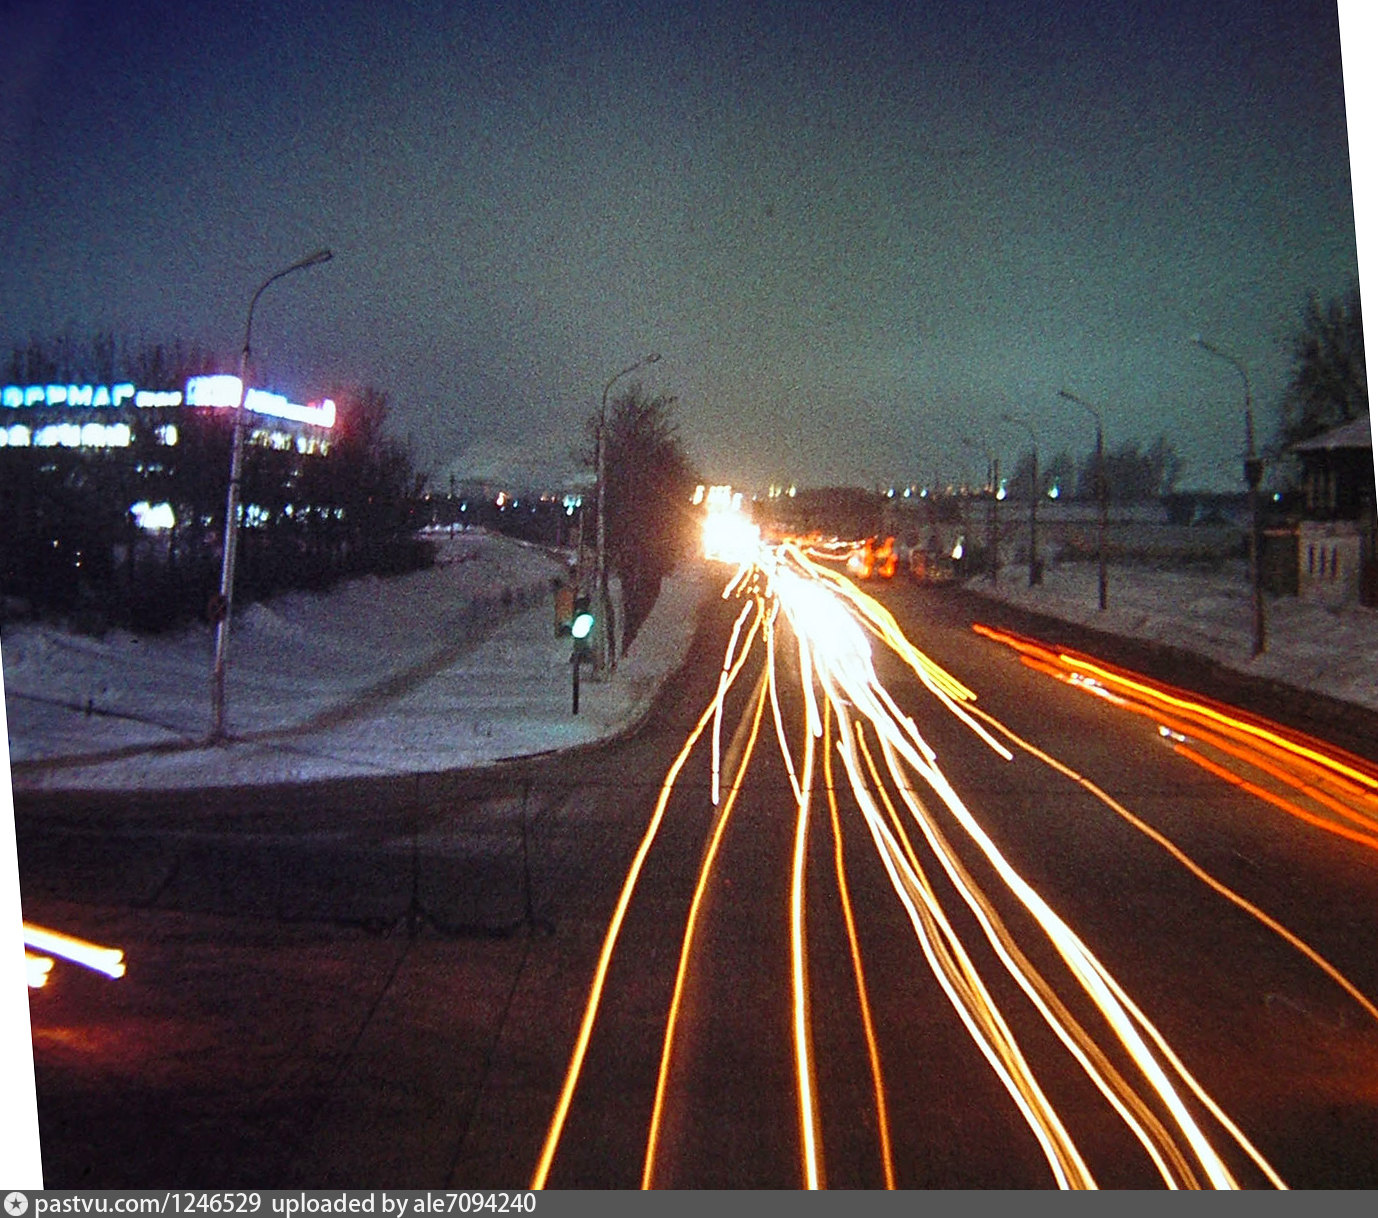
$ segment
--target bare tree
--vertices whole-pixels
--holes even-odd
[[[1306,439],[1369,413],[1361,304],[1358,284],[1353,282],[1344,294],[1323,305],[1315,291],[1309,295],[1297,329],[1292,337],[1292,374],[1281,404],[1280,437],[1284,445]]]
[[[639,384],[634,384],[609,404],[606,438],[606,532],[609,567],[622,581],[626,616],[624,642],[629,642],[654,605],[662,580],[680,561],[690,537],[690,501],[697,479],[673,418],[677,398],[666,394],[646,395]],[[596,440],[596,418],[590,420],[590,430]]]

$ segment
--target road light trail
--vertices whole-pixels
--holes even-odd
[[[1058,997],[1052,987],[1018,947],[993,906],[978,895],[978,888],[930,816],[925,813],[920,826],[937,848],[937,854],[975,914],[1005,967],[1059,1038],[1144,1147],[1163,1179],[1171,1185],[1196,1186],[1196,1176],[1164,1126]],[[899,817],[884,792],[882,781],[858,727],[858,742],[876,788],[911,859],[914,855]],[[887,749],[886,758],[895,780],[904,782],[894,774],[895,755]]]
[[[756,699],[755,713],[736,775],[718,815],[700,870],[698,881],[689,909],[662,1046],[662,1053],[645,1152],[641,1187],[644,1191],[654,1187],[654,1173],[678,1022],[700,911],[720,845],[753,755],[766,703],[766,673],[763,672]]]
[[[1059,1187],[1094,1187],[1094,1181],[1019,1050],[1013,1036],[943,912],[916,859],[909,859],[882,819],[861,774],[851,742],[850,720],[839,706],[841,733],[837,747],[852,784],[853,793],[896,893],[911,922],[931,971],[973,1040],[1010,1095],[1044,1152]]]
[[[625,916],[646,858],[654,842],[679,774],[698,740],[718,712],[724,698],[744,666],[762,614],[758,601],[756,619],[740,652],[734,657],[730,650],[724,660],[723,671],[729,675],[720,682],[716,697],[703,713],[668,770],[648,826],[625,879],[600,954],[564,1083],[531,1184],[533,1190],[544,1189],[548,1178],[578,1082],[601,1001],[607,974]],[[739,623],[750,612],[752,605],[747,603],[738,619]],[[731,638],[735,644],[738,632],[735,627]]]
[[[1302,939],[1264,911],[1208,872],[1165,835],[1149,825],[1093,782],[1040,749],[983,711],[978,711],[995,729],[1001,732],[1019,748],[1078,785],[1137,830],[1156,843],[1188,871],[1217,893],[1257,920],[1310,960],[1339,986],[1378,1023],[1378,1006],[1330,962]]]
[[[978,1045],[1003,1082],[1043,1148],[1059,1184],[1065,1187],[1093,1187],[1094,1180],[1024,1059],[1013,1034],[991,998],[915,860],[906,861],[880,819],[850,747],[849,731],[844,730],[840,748],[857,803],[862,807],[895,889],[908,911],[931,968]],[[877,695],[879,684],[871,666],[870,649],[856,621],[829,589],[788,572],[777,572],[774,586],[797,637],[806,691],[814,673],[844,727],[850,723],[849,706],[886,733],[893,703]],[[914,731],[913,762],[922,768],[931,753]]]
[[[767,631],[768,677],[778,742],[795,798],[795,831],[791,865],[789,916],[791,952],[791,1003],[799,1127],[804,1187],[814,1191],[822,1186],[824,1175],[816,1100],[816,1084],[811,1049],[805,934],[804,882],[807,838],[817,739],[822,733],[822,721],[812,694],[812,663],[807,647],[798,646],[800,687],[805,691],[806,717],[802,769],[802,775],[797,775],[778,699],[775,657],[775,617],[771,618]],[[778,602],[793,622],[794,609],[789,599],[780,599],[777,586],[780,580],[791,581],[794,576],[777,570],[772,580]]]
[[[1363,759],[1308,736],[1142,676],[1067,650],[1053,648],[1022,636],[976,624],[975,632],[1011,648],[1035,668],[1090,693],[1109,691],[1123,709],[1150,717],[1183,734],[1188,734],[1305,795],[1358,829],[1340,833],[1352,840],[1378,839],[1378,768]],[[1329,828],[1328,824],[1315,818],[1316,827]]]
[[[124,976],[126,970],[123,949],[106,947],[67,934],[25,922],[22,927],[24,945],[50,956],[57,956],[117,979]]]
[[[1177,1131],[1214,1187],[1237,1188],[1237,1182],[1190,1113],[1169,1077],[1172,1073],[1206,1104],[1238,1142],[1242,1137],[1213,1104],[1136,1005],[1132,1004],[1098,959],[1002,856],[952,789],[910,721],[896,719],[890,701],[854,643],[850,652],[838,641],[845,633],[836,622],[828,622],[828,634],[819,633],[809,640],[828,697],[851,704],[877,729],[885,745],[915,771],[932,789],[1025,909],[1032,914],[1085,993],[1093,1000],[1111,1026],[1115,1037],[1135,1062],[1156,1100],[1166,1108]],[[1061,1142],[1060,1127],[1042,1107],[1037,1089],[1023,1086],[1026,1077],[1013,1055],[1003,1055],[1002,1079],[1021,1096],[1021,1106],[1054,1165],[1061,1184],[1078,1178],[1061,1157],[1070,1144]],[[923,827],[926,817],[912,790],[892,760],[892,772],[915,819]],[[862,787],[858,766],[847,761],[858,801],[864,808],[871,802]],[[886,614],[867,609],[864,617],[884,631]],[[783,598],[794,590],[787,581],[777,579],[777,593]],[[992,1033],[993,1023],[985,1032],[994,1038],[982,1042],[984,1048],[1005,1044]],[[848,598],[860,606],[866,598],[858,590]],[[792,623],[803,619],[785,604]],[[1158,1048],[1161,1058],[1151,1051],[1145,1037]],[[981,904],[973,894],[968,899],[975,909]]]
[[[914,844],[921,838],[997,961],[1149,1159],[1168,1188],[1238,1188],[1240,1182],[1213,1140],[1243,1153],[1275,1188],[1283,1181],[1099,959],[1001,851],[946,777],[937,754],[874,671],[872,643],[886,647],[993,758],[1009,763],[1020,750],[1046,763],[1144,831],[1216,892],[1259,919],[1320,967],[1377,1018],[1378,1009],[1298,937],[1224,886],[1089,781],[1008,729],[976,703],[976,694],[912,644],[886,608],[801,544],[766,547],[742,530],[725,530],[718,556],[736,566],[722,594],[747,600],[731,631],[716,692],[668,771],[608,929],[567,1075],[532,1187],[544,1188],[580,1074],[621,926],[680,772],[710,723],[713,801],[719,803],[725,699],[751,653],[765,652],[756,692],[736,734],[751,726],[703,854],[683,933],[643,1159],[642,1186],[653,1187],[673,1072],[680,1069],[676,1048],[695,944],[729,817],[754,759],[768,699],[783,767],[780,812],[793,805],[789,892],[790,1012],[802,1177],[807,1188],[826,1184],[818,1083],[811,1028],[806,859],[819,772],[827,794],[836,874],[878,1118],[880,1153],[888,1188],[896,1178],[879,1036],[871,1018],[853,903],[849,895],[832,762],[836,748],[851,796],[933,978],[1035,1138],[1060,1188],[1096,1188],[1095,1176],[1022,1046],[1011,1014],[1003,1011],[927,874]],[[1120,705],[1146,713],[1224,753],[1249,747],[1262,771],[1337,815],[1378,801],[1378,783],[1367,767],[1214,707],[1196,706],[1078,656],[1073,662],[1030,648],[1026,660]],[[1012,900],[1052,952],[1053,972],[1034,964],[998,906]],[[781,701],[782,673],[797,681],[804,713],[788,724]],[[959,852],[975,850],[996,881],[979,884]],[[1073,1014],[1073,995],[1093,1016]]]
[[[893,721],[867,707],[868,693],[853,686],[847,689],[848,699],[871,721],[888,750],[908,752],[907,763],[920,773],[1043,929],[1084,990],[1092,998],[1146,1078],[1154,1095],[1166,1108],[1215,1187],[1234,1187],[1236,1183],[1186,1110],[1162,1068],[1144,1044],[1126,1008],[1109,991],[1098,961],[1074,934],[1028,886],[979,829],[935,765],[917,751]],[[1007,1026],[992,1005],[983,986],[968,965],[968,985],[975,1004],[968,1027],[982,1026],[983,1048],[989,1045],[1008,1069],[998,1071],[1010,1092],[1019,1096],[1021,1109],[1042,1143],[1061,1186],[1092,1187],[1091,1175],[1074,1155],[1074,1147],[1025,1066]],[[960,890],[963,883],[940,836],[930,831],[931,822],[891,753],[890,768],[907,805]],[[999,936],[989,931],[991,906],[968,888],[963,895],[1000,951]],[[857,766],[849,761],[854,793],[861,807],[873,806]],[[932,908],[937,904],[911,853],[911,884],[921,884]],[[1068,1046],[1074,1048],[1067,1031],[1051,1018],[1047,1004],[1035,1004]],[[1001,959],[1027,992],[1032,984],[1005,953]],[[1113,1084],[1092,1072],[1097,1084],[1107,1096],[1113,1095]],[[1175,1187],[1178,1181],[1154,1155],[1167,1183]],[[1143,1144],[1150,1145],[1141,1125],[1130,1123]],[[1090,1068],[1086,1055],[1076,1054],[1084,1068]],[[1115,1103],[1122,1116],[1129,1115],[1123,1104]],[[1188,1173],[1184,1181],[1190,1186],[1195,1178]]]
[[[878,1040],[872,1017],[860,947],[846,876],[843,840],[831,761],[833,750],[830,742],[831,702],[825,704],[824,734],[829,743],[823,754],[825,785],[828,797],[834,852],[834,863],[840,900],[852,963],[875,1100],[880,1156],[887,1190],[894,1190],[897,1186],[886,1093]]]
[[[1132,826],[1158,844],[1187,870],[1222,896],[1259,921],[1310,960],[1337,984],[1373,1019],[1378,1023],[1378,1006],[1335,966],[1311,946],[1261,909],[1210,874],[1161,832],[1153,828],[1091,781],[1022,738],[993,717],[979,709],[974,712],[1023,750],[1079,785]],[[1045,658],[1043,662],[1033,660],[1032,665],[1059,679],[1065,679],[1065,668],[1045,659],[1055,654],[1054,650],[1034,641],[980,626],[978,632],[1015,648],[1028,663],[1028,656],[1041,653]],[[1285,810],[1329,832],[1347,836],[1363,845],[1370,845],[1366,836],[1355,834],[1315,817],[1294,805],[1288,805]],[[1243,785],[1238,775],[1218,770],[1217,776],[1235,785]],[[1341,761],[1348,768],[1352,768],[1358,759],[1342,753]],[[1260,788],[1252,793],[1271,801],[1275,797]],[[1195,761],[1197,757],[1177,743],[1179,753]],[[1319,742],[1311,742],[1308,748],[1314,753]],[[1283,737],[1283,728],[1272,735]]]

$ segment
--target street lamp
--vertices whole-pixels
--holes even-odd
[[[961,436],[960,440],[967,447],[978,452],[984,452],[988,461],[987,469],[991,482],[991,497],[988,519],[989,578],[993,584],[998,584],[999,560],[999,541],[998,508],[1000,480],[999,458],[987,444],[979,445],[969,437]]]
[[[598,637],[595,653],[595,663],[598,670],[616,666],[616,655],[609,647],[608,627],[610,612],[610,602],[608,597],[606,564],[605,501],[606,484],[605,471],[605,434],[608,397],[612,387],[618,380],[645,365],[657,362],[661,358],[658,352],[650,352],[609,379],[603,391],[597,430],[596,441],[597,520],[595,581],[599,598],[599,611],[595,618]]]
[[[211,743],[225,740],[225,682],[230,632],[234,579],[238,542],[238,522],[244,439],[244,405],[246,399],[251,330],[254,310],[260,297],[270,284],[295,271],[329,261],[333,255],[330,249],[324,247],[268,277],[256,290],[249,305],[239,371],[240,389],[234,418],[230,478],[228,488],[220,586],[215,603],[216,632],[212,680],[212,716]]]
[[[1105,477],[1103,425],[1101,413],[1097,408],[1069,391],[1061,389],[1059,396],[1082,406],[1092,414],[1096,423],[1095,467],[1095,486],[1098,505],[1098,605],[1100,612],[1107,608],[1107,578],[1106,549],[1108,488]]]
[[[1246,450],[1243,465],[1245,479],[1249,492],[1251,521],[1250,526],[1250,568],[1253,597],[1253,625],[1252,656],[1263,654],[1266,647],[1266,633],[1262,575],[1262,534],[1259,489],[1263,471],[1263,459],[1256,454],[1254,432],[1251,385],[1246,367],[1241,359],[1218,348],[1198,335],[1191,337],[1192,344],[1232,365],[1242,377],[1245,399]]]
[[[1030,436],[1032,451],[1032,465],[1030,495],[1030,541],[1028,579],[1029,586],[1033,587],[1041,582],[1042,577],[1037,555],[1036,511],[1039,494],[1038,461],[1037,441],[1031,423],[1024,417],[1006,413],[1001,416],[1003,421],[1025,428]]]

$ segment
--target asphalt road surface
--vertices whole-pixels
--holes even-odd
[[[815,597],[826,581],[801,566],[799,587],[748,585],[708,610],[686,668],[635,735],[597,748],[474,774],[197,796],[16,796],[25,918],[125,948],[129,973],[117,982],[65,966],[31,1000],[46,1185],[79,1186],[961,1188],[1211,1185],[1371,1188],[1378,1184],[1378,939],[1378,802],[1365,782],[1378,749],[1374,715],[1241,682],[1222,692],[1219,675],[1173,655],[1080,635],[1057,642],[1225,699],[1342,745],[1340,776],[1249,753],[1219,720],[1158,703],[971,629],[974,620],[1046,640],[1054,630],[961,594],[898,581],[871,587],[927,662],[871,639],[874,680],[849,651],[850,629]]]

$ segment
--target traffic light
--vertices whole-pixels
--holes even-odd
[[[578,715],[579,709],[580,680],[579,675],[582,663],[589,657],[595,618],[590,606],[590,598],[587,594],[575,597],[572,618],[570,624],[570,631],[573,641],[573,650],[571,656],[572,688],[572,712]]]
[[[570,630],[574,643],[574,653],[576,660],[586,658],[589,654],[594,624],[594,615],[590,607],[590,596],[582,595],[575,598],[573,616],[571,620]]]

